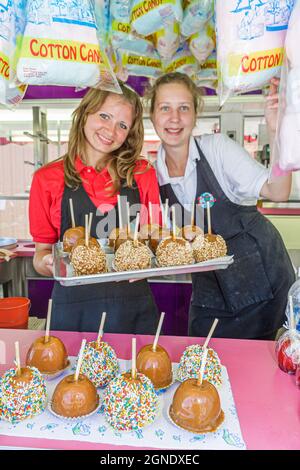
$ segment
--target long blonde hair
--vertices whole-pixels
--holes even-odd
[[[113,194],[119,191],[121,186],[121,180],[125,180],[128,186],[132,187],[134,180],[134,171],[137,161],[140,157],[143,145],[144,138],[143,115],[143,109],[140,99],[136,93],[124,85],[120,83],[123,94],[119,95],[131,104],[133,108],[133,124],[125,141],[120,148],[111,153],[105,163],[112,180],[113,181],[109,189]],[[81,179],[75,168],[75,161],[78,156],[85,162],[85,151],[86,141],[84,129],[88,115],[96,112],[103,104],[108,96],[112,92],[91,88],[84,97],[73,113],[73,117],[71,129],[69,135],[68,151],[63,157],[65,184],[69,187],[75,189],[82,183]]]

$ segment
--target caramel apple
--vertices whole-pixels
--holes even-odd
[[[116,271],[126,271],[144,269],[151,267],[151,253],[148,247],[142,243],[138,241],[134,242],[128,240],[119,247],[115,254],[114,264]]]
[[[62,341],[58,338],[54,336],[49,336],[48,342],[45,342],[45,336],[42,336],[34,341],[30,347],[27,353],[26,360],[26,365],[36,367],[41,373],[46,374],[52,374],[62,370],[66,368],[68,364],[68,357],[66,349]]]
[[[63,236],[63,250],[67,252],[71,252],[77,241],[85,236],[85,231],[84,227],[80,226],[76,227],[73,227],[66,230]]]
[[[43,412],[45,408],[47,395],[46,394],[46,388],[44,380],[37,368],[33,367],[19,368],[21,369],[12,368],[5,372],[0,381],[1,411],[1,418],[5,419],[12,423],[16,423],[25,419],[33,417]]]
[[[145,224],[140,227],[139,236],[140,240],[143,241],[149,241],[152,235],[155,230],[159,230],[160,228],[159,224]]]
[[[127,238],[127,229],[126,227],[122,228],[118,228],[118,227],[113,229],[109,236],[109,246],[113,248],[114,248],[116,240],[119,238],[126,240]]]
[[[202,236],[196,236],[192,244],[193,254],[196,262],[200,262],[220,257],[226,256],[227,252],[227,248],[226,243],[222,236],[208,233],[204,235],[204,240]]]
[[[164,239],[168,237],[170,237],[171,233],[169,229],[165,227],[160,227],[155,229],[154,229],[151,235],[149,242],[149,246],[153,253],[155,254],[158,246],[160,242]]]
[[[72,251],[71,263],[72,263],[76,275],[89,275],[101,273],[107,271],[106,257],[105,253],[97,242],[97,246],[92,244],[87,246],[85,243],[79,243]]]
[[[93,246],[97,248],[101,247],[97,239],[93,237],[89,237],[88,240],[88,246],[91,247]],[[75,248],[79,246],[84,246],[86,245],[85,240],[85,238],[80,238],[75,244],[73,248],[72,247],[71,257],[72,259],[72,255]]]
[[[204,380],[199,386],[196,379],[192,378],[185,381],[178,387],[174,395],[172,403],[169,410],[170,419],[179,427],[194,433],[204,433],[216,431],[224,419],[224,414],[221,408],[219,395],[217,389],[210,383]]]
[[[90,380],[85,376],[81,374],[79,375],[78,380],[75,380],[74,373],[63,378],[55,388],[52,399],[52,410],[57,414],[64,417],[79,417],[87,415],[94,411],[97,407],[99,402],[99,397],[96,388]]]
[[[129,241],[133,241],[133,238],[131,234],[129,233],[126,234],[126,237],[124,233],[121,233],[120,237],[117,238],[114,245],[114,251],[116,252],[118,249],[124,242]]]
[[[156,346],[156,350],[153,350],[153,344],[150,344],[143,347],[139,352],[137,356],[137,370],[148,377],[153,384],[155,389],[162,389],[168,387],[172,382],[173,377],[172,372],[172,366],[170,358],[166,350],[162,346],[158,345]]]
[[[157,262],[159,266],[173,266],[180,265],[193,264],[194,262],[193,253],[190,245],[187,241],[182,238],[178,237],[170,237],[162,240],[159,245],[156,251],[156,256]]]
[[[203,230],[198,226],[194,225],[187,225],[183,227],[180,230],[178,235],[183,238],[189,242],[192,242],[195,238],[197,236],[204,236]]]
[[[158,411],[158,400],[152,383],[149,378],[142,374],[137,372],[135,378],[132,377],[131,373],[127,372],[114,378],[108,385],[103,396],[104,411],[105,417],[108,422],[114,429],[122,431],[137,430],[154,421],[156,415]]]

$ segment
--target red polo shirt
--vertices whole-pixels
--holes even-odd
[[[64,176],[63,161],[61,160],[44,167],[35,172],[31,187],[29,205],[30,231],[34,242],[52,244],[57,242],[60,238],[61,212],[61,202],[64,190]],[[141,224],[148,223],[148,216],[147,211],[150,201],[152,204],[153,218],[153,222],[160,221],[159,196],[159,190],[155,170],[151,165],[148,170],[144,171],[149,163],[145,160],[139,160],[136,164],[136,172],[134,176],[139,192],[142,206],[141,215]],[[105,189],[111,181],[110,176],[106,168],[98,173],[93,167],[84,165],[80,158],[76,158],[75,167],[81,178],[83,186],[89,197],[97,208],[100,204],[104,211],[103,205],[107,204],[114,207],[117,203],[117,194],[112,196]]]

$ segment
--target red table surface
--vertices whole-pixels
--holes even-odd
[[[219,356],[223,365],[227,367],[243,436],[248,449],[281,449],[300,450],[300,389],[296,387],[295,376],[286,374],[279,369],[276,362],[274,351],[275,342],[269,341],[239,340],[212,338],[209,346],[214,348]],[[33,340],[41,335],[41,331],[17,330],[9,330],[1,329],[0,334],[0,370],[1,374],[8,368],[12,366],[14,357],[14,341],[19,340],[21,360],[24,364],[26,353]],[[0,446],[62,449],[129,449],[130,446],[117,447],[109,444],[99,444],[82,442],[29,438],[22,438],[0,435]],[[173,362],[178,362],[186,346],[200,342],[201,345],[204,341],[198,338],[161,336],[159,343],[168,350]],[[96,339],[95,333],[61,332],[51,332],[64,342],[70,355],[74,356],[78,354],[80,347],[81,341],[84,337],[89,341]],[[103,340],[108,342],[115,350],[119,358],[126,359],[131,358],[131,335],[105,334]],[[152,342],[154,337],[137,335],[137,351],[144,345]]]

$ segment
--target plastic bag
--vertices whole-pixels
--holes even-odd
[[[190,77],[194,76],[199,70],[199,64],[195,58],[191,53],[186,43],[184,43],[177,51],[175,55],[169,60],[164,61],[164,72],[166,73],[173,72],[177,71],[178,72],[184,73]]]
[[[215,38],[215,31],[212,23],[208,22],[200,31],[192,35],[188,40],[189,47],[192,53],[200,64],[203,64],[213,51],[215,48],[216,43]]]
[[[95,19],[97,27],[98,36],[100,43],[104,47],[108,45],[109,28],[110,16],[110,0],[91,0],[94,10],[95,15]],[[117,0],[111,0],[112,2]]]
[[[184,37],[189,37],[194,34],[203,29],[206,24],[213,14],[213,0],[193,0],[185,2],[184,7],[183,20],[181,26],[181,32]]]
[[[272,159],[270,181],[276,177],[276,169],[283,171],[295,171],[300,169],[300,155],[299,151],[300,145],[300,56],[299,52],[300,36],[300,31],[299,27],[300,21],[300,4],[299,0],[296,4],[291,16],[285,42],[285,50],[286,54],[281,77],[280,90],[278,123]]]
[[[288,330],[282,335],[280,337],[276,343],[275,350],[279,368],[284,371],[291,374],[295,374],[298,365],[300,361],[300,336],[298,332],[294,329],[292,330]]]
[[[219,80],[218,92],[221,106],[231,94],[241,93],[259,89],[269,82],[271,78],[279,74],[283,61],[283,47],[289,18],[293,8],[294,0],[258,0],[254,1],[234,0],[215,0],[218,72]]]
[[[124,47],[128,46],[128,49],[122,48],[118,49],[117,54],[119,65],[117,73],[119,78],[126,81],[126,75],[141,76],[151,78],[157,78],[162,72],[162,62],[152,43],[144,39],[139,39],[124,43]]]
[[[19,4],[13,4],[9,1],[6,7],[2,6],[0,9],[0,61],[1,65],[0,70],[0,103],[10,107],[16,106],[22,99],[25,93],[27,87],[24,85],[13,83],[14,76],[13,67],[14,55],[16,54],[17,40],[20,27],[19,25],[20,15]]]
[[[202,63],[200,69],[195,75],[194,79],[197,86],[202,87],[210,88],[216,90],[217,86],[217,66],[216,51],[213,51],[212,53],[203,64]]]
[[[143,36],[148,36],[160,30],[168,25],[173,24],[175,20],[180,23],[182,20],[182,8],[180,0],[166,0],[162,1],[152,0],[132,0],[131,9],[131,26],[137,33]]]
[[[155,32],[152,36],[152,40],[154,44],[157,51],[162,59],[170,59],[176,52],[179,47],[180,43],[180,30],[178,22],[174,22],[165,26],[162,30]]]
[[[88,87],[97,87],[117,92],[121,92],[119,85],[110,65],[106,52],[99,46],[94,13],[91,2],[87,0],[83,0],[79,3],[72,0],[65,0],[63,4],[51,2],[44,0],[28,0],[26,8],[26,23],[20,56],[17,66],[17,76],[21,82],[33,85],[54,85],[73,86],[81,88]]]

